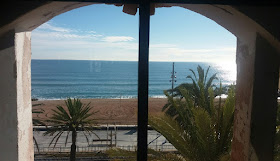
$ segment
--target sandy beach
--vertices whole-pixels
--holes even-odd
[[[82,102],[86,104],[90,102],[91,102],[91,106],[93,106],[93,110],[98,112],[93,117],[98,120],[97,121],[98,124],[129,124],[134,125],[132,124],[137,124],[137,99],[81,99]],[[52,109],[55,109],[57,105],[61,105],[61,106],[65,107],[65,103],[64,100],[41,100],[37,101],[32,101],[33,106],[34,106],[33,109],[43,109],[45,112],[41,114],[33,114],[33,117],[38,117],[42,119],[46,119],[47,117],[51,116],[52,112]],[[149,98],[149,114],[153,114],[160,113],[163,106],[166,104],[167,100],[166,98]]]

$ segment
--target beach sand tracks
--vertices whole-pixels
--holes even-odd
[[[86,104],[90,102],[91,102],[91,106],[93,106],[93,110],[99,112],[92,116],[96,119],[98,119],[98,123],[102,124],[104,123],[115,124],[113,123],[124,124],[136,124],[137,122],[137,99],[81,99],[82,102]],[[65,106],[64,100],[43,100],[39,101],[34,101],[31,103],[36,104],[42,103],[42,105],[34,107],[32,108],[36,109],[41,108],[45,110],[46,111],[42,114],[33,115],[33,117],[38,117],[42,119],[46,119],[46,118],[51,116],[52,112],[52,109],[55,109],[57,105]],[[152,114],[160,112],[167,100],[163,98],[150,98],[149,101],[149,114]]]

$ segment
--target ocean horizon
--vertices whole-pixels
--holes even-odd
[[[85,99],[94,98],[107,98],[114,99],[137,98],[138,70],[138,61],[114,61],[92,60],[53,60],[31,59],[31,76],[32,98],[36,98],[40,100],[58,100],[68,98],[68,97]],[[209,65],[210,67],[208,77],[217,72],[218,80],[213,82],[218,85],[221,81],[223,85],[227,85],[235,83],[236,79],[236,66],[226,64],[199,62],[175,62],[176,81],[174,84],[175,87],[182,83],[191,83],[192,80],[185,78],[192,73],[188,69],[192,69],[196,72],[197,65],[199,65],[206,70]],[[172,62],[149,62],[149,97],[156,98],[165,98],[163,91],[171,88],[171,82]]]

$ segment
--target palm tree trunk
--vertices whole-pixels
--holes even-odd
[[[70,156],[70,161],[75,161],[76,159],[76,142],[77,134],[76,130],[73,130],[72,133],[72,142]]]

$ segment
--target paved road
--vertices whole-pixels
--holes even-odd
[[[107,161],[119,159],[130,159],[127,157],[116,157],[112,158],[104,157],[82,157],[80,158],[76,158],[76,161]],[[55,157],[51,157],[37,158],[35,157],[34,161],[69,161],[69,158],[67,157],[58,157],[60,158]],[[134,159],[136,160],[136,158],[132,158],[130,157],[131,160],[135,160]]]

